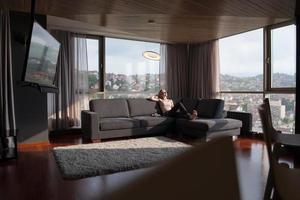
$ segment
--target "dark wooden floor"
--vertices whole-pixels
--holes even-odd
[[[19,155],[18,160],[0,163],[0,200],[18,200],[22,199],[26,200],[45,199],[99,199],[100,195],[121,185],[144,173],[150,169],[144,169],[125,172],[76,180],[63,180],[53,157],[51,150],[54,146],[77,144],[81,143],[80,136],[76,136],[68,137],[67,136],[51,140],[51,145],[45,144],[41,144],[32,148],[32,146],[23,146],[19,151]],[[239,177],[242,199],[247,200],[257,200],[262,199],[264,189],[268,170],[267,154],[264,143],[260,140],[243,138],[245,139],[235,139],[235,143]]]

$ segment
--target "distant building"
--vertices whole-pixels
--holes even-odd
[[[276,100],[278,101],[270,101],[270,107],[272,112],[272,116],[273,122],[277,122],[276,123],[280,122],[280,120],[286,117],[286,113],[285,111],[286,109],[284,104],[283,106],[281,100]]]

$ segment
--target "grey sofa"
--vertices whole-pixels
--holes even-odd
[[[240,134],[240,130],[242,127],[242,123],[240,120],[229,118],[225,118],[228,112],[224,112],[224,101],[220,99],[186,99],[181,99],[182,103],[186,106],[190,113],[194,108],[198,113],[198,117],[194,120],[190,120],[182,118],[176,119],[176,130],[185,135],[189,135],[190,136],[199,138],[203,138],[207,140],[220,136],[228,135],[231,136],[235,136]]]
[[[167,131],[172,125],[175,121],[175,119],[169,117],[159,116],[150,116],[155,113],[159,113],[160,111],[156,102],[149,101],[145,99],[98,99],[96,100],[90,100],[90,111],[82,111],[81,115],[82,121],[82,128],[84,135],[84,139],[102,139],[119,137],[141,135],[148,135],[152,134],[163,133]]]
[[[223,110],[225,101],[217,99],[197,99],[184,98],[175,101],[181,101],[190,112],[195,108],[198,112],[198,118],[196,120],[178,119],[159,115],[160,111],[159,107],[157,103],[146,99],[99,99],[90,101],[90,110],[85,110],[81,112],[83,134],[85,139],[103,139],[129,136],[163,134],[170,130],[194,137],[208,139],[223,135],[239,135],[242,122],[238,120],[229,118],[224,118],[224,114]]]

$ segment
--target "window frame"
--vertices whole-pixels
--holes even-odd
[[[265,68],[264,73],[265,71],[265,75],[264,76],[266,81],[264,81],[265,83],[265,91],[271,93],[295,93],[296,91],[296,87],[272,87],[272,62],[271,64],[272,59],[271,55],[272,51],[271,31],[276,29],[291,25],[296,24],[295,20],[292,20],[288,21],[272,25],[265,27],[265,55],[264,59],[265,65],[264,63]]]
[[[107,38],[116,39],[125,40],[141,42],[157,43],[157,44],[161,45],[162,43],[160,42],[148,40],[136,39],[128,38],[116,37],[112,36],[106,37],[108,36],[103,36],[103,42],[102,40],[103,48],[103,69],[103,92],[104,98],[105,98],[110,95],[119,94],[126,94],[130,95],[139,94],[145,94],[148,92],[132,91],[108,91],[105,89],[106,77],[106,69],[107,67],[105,57],[106,44],[106,40]],[[153,93],[149,92],[147,93],[151,94]]]
[[[76,33],[76,37],[79,37],[89,39],[93,39],[98,40],[99,48],[99,64],[98,68],[99,84],[99,89],[96,93],[103,96],[105,99],[105,96],[116,94],[121,92],[111,91],[106,91],[105,89],[106,75],[105,77],[106,71],[106,64],[105,58],[106,48],[105,50],[106,43],[105,45],[106,38],[120,39],[127,40],[138,41],[143,42],[147,42],[156,43],[161,45],[161,42],[153,41],[149,40],[134,39],[130,38],[114,37],[108,37],[101,35],[86,34],[82,34]],[[120,93],[135,94],[139,94],[140,92],[133,91],[129,91],[127,92],[122,92]]]
[[[257,30],[262,29],[263,29],[263,44],[264,42],[263,47],[263,85],[262,90],[253,91],[249,90],[238,90],[232,91],[224,90],[220,90],[219,93],[237,93],[235,94],[239,93],[243,94],[244,93],[260,94],[265,92],[265,84],[264,86],[265,78],[264,74],[265,66],[264,68],[265,62],[264,63],[265,59],[265,45],[264,47],[265,43],[265,28],[261,27],[262,28],[259,28],[243,32],[236,34],[237,35],[246,33]],[[221,39],[223,39],[229,37],[235,36],[236,35],[232,35],[228,36],[220,38]]]
[[[283,88],[276,87],[276,88],[271,86],[271,78],[272,74],[271,67],[271,30],[294,24],[296,24],[295,19],[288,21],[268,26],[263,28],[264,30],[263,40],[264,44],[263,49],[264,47],[263,54],[264,52],[263,59],[263,86],[263,90],[259,91],[222,91],[221,89],[220,93],[262,93],[266,94],[277,93],[284,93],[282,94],[288,93],[292,93],[294,94],[296,90],[296,87],[281,87]],[[230,37],[235,35],[230,35],[232,36],[227,36]],[[253,29],[256,30],[258,29]],[[254,30],[249,30],[252,31]]]
[[[271,30],[282,27],[291,25],[296,23],[295,19],[292,20],[272,25],[267,26],[263,28],[263,81],[263,90],[261,91],[224,91],[220,90],[219,93],[220,95],[225,94],[262,94],[264,99],[267,95],[272,94],[295,94],[296,92],[296,87],[291,87],[277,88],[271,87],[271,78],[272,74],[271,67],[271,36]],[[230,37],[235,35],[230,35],[232,36],[227,36]],[[256,30],[258,29],[253,29]],[[249,30],[252,31],[254,30]]]
[[[85,35],[86,40],[87,39],[91,39],[98,40],[98,45],[99,51],[98,60],[99,65],[98,68],[98,76],[100,81],[99,82],[99,88],[98,92],[101,93],[105,92],[104,91],[104,76],[105,70],[104,66],[105,58],[104,49],[105,51],[104,42],[104,38],[103,36],[93,35]]]

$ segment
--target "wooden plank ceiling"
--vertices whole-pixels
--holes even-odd
[[[295,10],[296,0],[146,0],[41,0],[37,0],[36,13],[50,15],[48,19],[48,23],[50,27],[89,33],[94,34],[101,34],[112,36],[150,40],[157,41],[163,41],[172,43],[201,42],[227,36],[273,24],[293,19]],[[11,10],[29,12],[30,8],[30,0],[0,0],[0,4],[1,8],[7,8]]]

